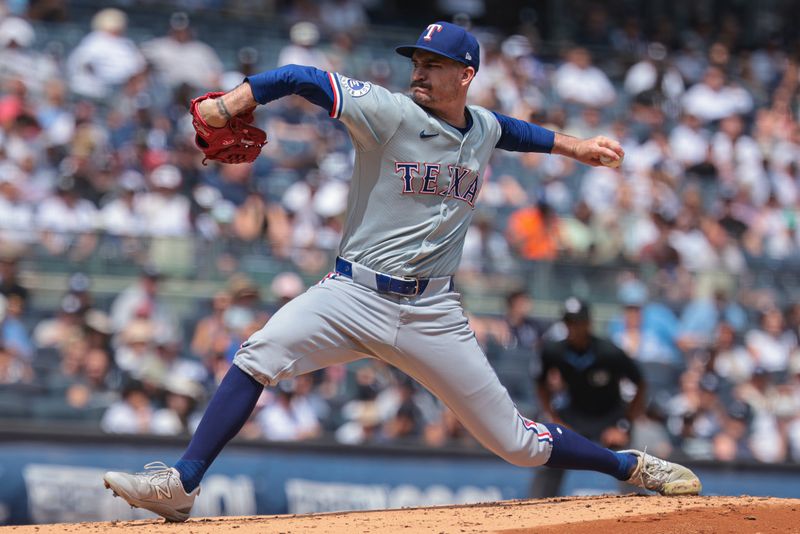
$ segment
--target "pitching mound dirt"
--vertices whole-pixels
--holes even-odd
[[[800,500],[756,497],[695,497],[673,498],[653,496],[626,495],[502,502],[489,504],[294,516],[264,516],[256,517],[196,518],[182,524],[165,524],[162,520],[1,527],[0,534],[100,533],[125,534],[141,533],[196,534],[305,533],[335,534],[390,533],[465,533],[498,532],[504,534],[519,534],[533,532],[538,534],[605,533],[623,534],[660,533],[690,534],[711,533],[800,533]]]

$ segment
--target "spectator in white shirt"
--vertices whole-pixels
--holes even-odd
[[[297,22],[290,30],[290,39],[291,43],[282,49],[279,54],[277,65],[279,67],[291,64],[314,66],[322,70],[330,70],[330,62],[325,53],[316,48],[320,37],[319,31],[316,25],[311,22]]]
[[[753,108],[753,100],[750,94],[744,89],[737,86],[726,84],[726,78],[724,72],[718,66],[711,66],[706,69],[703,81],[691,87],[684,95],[682,100],[684,112],[697,116],[704,122],[715,121],[736,114],[748,114]]]
[[[179,168],[169,164],[165,164],[154,169],[150,175],[150,182],[154,191],[142,194],[136,199],[135,208],[137,213],[147,224],[146,233],[151,236],[166,237],[187,236],[191,232],[190,215],[190,203],[187,197],[179,194],[178,190],[182,182],[182,178]]]
[[[64,252],[72,245],[79,255],[89,254],[93,249],[97,240],[95,233],[98,221],[98,211],[90,201],[80,198],[75,188],[75,179],[71,176],[64,176],[58,181],[56,194],[47,198],[39,205],[35,218],[35,226],[42,234],[42,244],[53,254],[60,254]]]
[[[126,324],[124,328],[115,338],[115,346],[114,359],[118,368],[134,378],[141,379],[146,375],[145,371],[152,361],[157,360],[154,338],[154,321],[143,317],[135,317]]]
[[[597,167],[588,170],[584,176],[580,189],[581,191],[581,198],[589,207],[593,213],[608,213],[616,210],[616,204],[619,190],[622,184],[623,179],[620,173],[611,169],[604,167]]]
[[[145,434],[150,432],[151,422],[153,414],[153,408],[142,384],[137,381],[132,381],[123,388],[122,399],[111,405],[104,414],[100,423],[102,430],[107,433],[122,434]]]
[[[147,222],[141,214],[135,210],[135,199],[138,192],[144,191],[144,181],[142,175],[136,171],[130,170],[124,172],[119,179],[119,192],[101,208],[100,216],[102,227],[108,234],[116,236],[139,236],[145,233],[147,226]]]
[[[159,270],[151,265],[147,265],[143,268],[138,281],[121,292],[114,300],[111,306],[110,314],[113,330],[119,333],[128,327],[130,323],[136,320],[145,320],[157,327],[159,335],[167,339],[177,339],[180,335],[180,330],[176,316],[169,307],[168,303],[161,294],[160,284],[162,276]]]
[[[680,119],[680,123],[671,130],[669,137],[669,141],[671,152],[676,160],[682,164],[687,169],[703,163],[709,161],[709,132],[703,128],[700,119],[696,116],[689,113],[684,113]]]
[[[785,461],[787,450],[787,442],[785,430],[781,428],[788,417],[794,414],[792,402],[774,382],[768,369],[757,365],[750,380],[737,386],[735,395],[748,404],[753,414],[750,433],[749,445],[756,460],[761,462],[774,463]]]
[[[609,124],[603,120],[602,109],[593,107],[584,107],[581,111],[580,115],[571,116],[568,121],[566,131],[571,135],[582,138],[584,136],[593,137],[599,135],[605,135],[609,130]]]
[[[752,201],[758,206],[764,206],[770,194],[770,185],[764,165],[764,157],[760,147],[754,139],[745,133],[743,119],[737,115],[731,115],[722,119],[719,126],[719,130],[711,139],[711,152],[712,160],[719,173],[722,182],[749,190]]]
[[[743,237],[743,243],[751,255],[776,259],[783,259],[789,257],[794,251],[793,247],[792,222],[786,215],[786,211],[780,204],[774,194],[770,196],[766,204],[759,210],[750,222],[749,227]]]
[[[759,328],[751,330],[745,335],[745,343],[756,364],[769,372],[782,372],[787,370],[790,355],[796,348],[795,339],[784,329],[784,318],[780,309],[773,307],[762,312]]]
[[[26,243],[35,241],[35,235],[31,230],[34,216],[33,209],[30,205],[22,201],[19,187],[14,183],[13,178],[0,169],[0,242],[11,243]]]
[[[717,268],[719,259],[716,252],[705,234],[691,215],[685,211],[677,217],[675,225],[669,236],[669,243],[679,254],[683,265],[691,272],[702,272]]]
[[[0,74],[0,83],[16,78],[22,79],[29,90],[36,95],[41,95],[49,83],[59,77],[58,67],[53,59],[31,48],[36,39],[34,28],[26,20],[16,17],[7,17],[0,22]]]
[[[187,84],[195,90],[201,92],[218,88],[223,70],[223,65],[214,49],[205,43],[194,38],[189,19],[185,12],[176,12],[170,18],[170,30],[168,35],[148,41],[142,44],[142,51],[144,55],[154,66],[156,70],[168,87],[174,88],[182,84]]]
[[[794,206],[800,196],[800,191],[798,181],[798,165],[800,165],[800,146],[789,141],[777,143],[770,156],[770,170],[769,174],[772,190],[781,205],[787,207]],[[796,128],[800,131],[800,125]]]
[[[272,441],[295,441],[309,439],[316,437],[322,432],[314,409],[305,396],[295,394],[295,385],[292,379],[279,382],[274,400],[258,414],[257,419],[265,438]]]
[[[740,384],[750,379],[756,366],[756,362],[753,357],[737,338],[735,330],[729,323],[723,321],[719,324],[714,341],[711,346],[712,363],[715,374],[733,384]]]
[[[665,46],[660,43],[650,43],[647,48],[647,56],[629,69],[626,74],[624,84],[625,91],[632,96],[638,96],[646,92],[655,91],[667,99],[672,100],[678,100],[685,90],[683,79],[679,71],[667,61],[667,51]]]
[[[357,0],[323,0],[321,10],[326,15],[320,19],[327,31],[331,33],[344,33],[354,37],[360,35],[368,27],[368,19],[364,8],[361,1]]]
[[[113,90],[123,84],[134,75],[145,69],[145,59],[132,41],[124,36],[127,28],[127,17],[124,12],[114,8],[107,8],[98,12],[92,19],[92,32],[85,36],[68,57],[66,66],[67,74],[72,91],[83,97],[102,99],[110,96]]]
[[[553,85],[557,94],[562,100],[587,106],[600,107],[611,104],[616,98],[615,90],[606,74],[598,68],[592,65],[592,59],[588,49],[577,47],[572,49],[567,53],[566,62],[557,69],[553,78]]]

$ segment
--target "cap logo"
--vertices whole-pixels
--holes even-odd
[[[427,31],[423,38],[426,41],[431,41],[434,31],[441,32],[443,28],[443,26],[439,24],[431,24],[427,26]]]
[[[466,51],[465,58],[467,61],[471,61],[472,59],[471,53],[467,52]]]

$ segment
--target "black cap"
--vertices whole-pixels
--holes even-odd
[[[749,421],[752,415],[752,410],[748,404],[740,400],[736,399],[731,402],[727,407],[728,416],[732,419],[739,421],[745,422]]]
[[[566,322],[573,322],[588,321],[590,317],[589,304],[575,297],[570,297],[564,302],[563,311],[563,320]]]

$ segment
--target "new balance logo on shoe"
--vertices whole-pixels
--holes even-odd
[[[172,489],[168,486],[154,485],[153,487],[155,490],[157,498],[162,499],[172,499]]]

